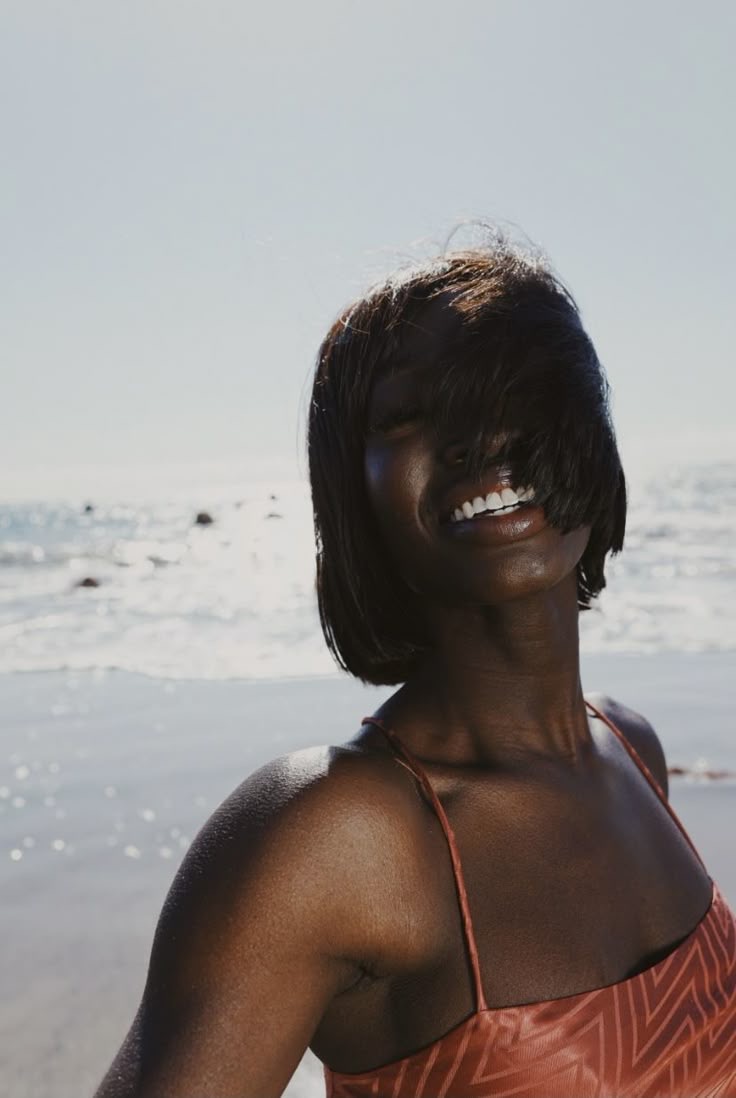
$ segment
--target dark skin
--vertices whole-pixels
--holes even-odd
[[[618,982],[656,963],[692,931],[710,904],[711,883],[702,865],[609,727],[586,711],[580,679],[575,570],[591,531],[585,526],[564,535],[547,525],[521,540],[493,546],[449,543],[437,524],[432,502],[462,477],[462,439],[438,441],[421,418],[369,436],[364,464],[370,501],[397,569],[423,601],[435,643],[431,659],[376,712],[426,769],[456,835],[476,934],[484,991],[490,1008],[559,998]],[[307,1046],[335,1070],[358,1073],[400,1058],[442,1037],[475,1011],[472,981],[447,843],[438,818],[378,730],[368,724],[341,747],[315,748],[276,759],[246,780],[211,817],[188,853],[161,914],[141,1009],[96,1098],[214,1098],[221,1095],[280,1096]],[[409,369],[374,391],[372,414],[422,392],[422,371],[433,367],[432,348],[446,334],[442,315],[428,318]],[[668,772],[659,740],[646,719],[601,694],[587,694],[632,743],[665,791]]]

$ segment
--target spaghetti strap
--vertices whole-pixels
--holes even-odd
[[[454,833],[442,805],[433,788],[425,771],[393,731],[376,718],[364,716],[362,723],[372,724],[385,734],[392,746],[406,760],[402,764],[414,775],[427,795],[438,816],[448,843],[457,893],[460,905],[463,927],[473,974],[477,1014],[488,1009],[483,990],[478,951],[468,901],[461,863]]]
[[[615,734],[646,779],[654,790],[657,796],[684,837],[707,873],[707,869],[698,851],[680,820],[667,799],[661,786],[656,780],[634,747],[607,716],[586,699],[585,703],[597,717],[604,721]]]
[[[362,719],[362,724],[372,724],[384,734],[397,755],[397,761],[415,777],[435,811],[445,834],[450,853],[455,883],[461,911],[463,927],[473,974],[477,1014],[488,1009],[483,990],[478,951],[456,839],[444,809],[423,768],[404,745],[396,733],[377,718],[367,716]],[[585,705],[612,730],[651,786],[707,873],[707,869],[690,837],[666,798],[661,787],[635,749],[609,718],[585,698]]]

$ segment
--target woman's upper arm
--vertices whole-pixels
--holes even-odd
[[[305,1051],[330,1000],[357,980],[361,971],[351,955],[361,953],[360,920],[345,918],[350,904],[350,871],[343,877],[337,837],[331,832],[319,781],[295,782],[279,759],[248,779],[212,816],[193,843],[173,883],[157,925],[143,998],[126,1040],[98,1090],[96,1098],[272,1098],[281,1095]]]

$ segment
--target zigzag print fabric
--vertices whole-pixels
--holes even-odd
[[[477,1012],[434,1043],[408,1056],[366,1073],[337,1073],[325,1066],[326,1098],[624,1098],[736,1098],[736,918],[714,882],[710,906],[696,928],[674,951],[650,968],[614,985],[566,998],[492,1010],[485,1005],[475,940],[460,863],[451,826],[425,774],[392,733],[371,718],[403,755],[432,800],[448,837],[476,989]],[[692,847],[691,841],[648,769],[619,730],[590,703],[586,703],[618,736]]]
[[[584,1098],[734,1098],[736,1094],[736,920],[715,885],[712,905],[694,932],[671,954],[655,966],[627,980],[604,989],[549,1002],[479,1012],[426,1049],[369,1073],[354,1075],[325,1072],[328,1098]]]

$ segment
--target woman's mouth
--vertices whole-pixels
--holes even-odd
[[[516,489],[509,487],[504,487],[499,491],[495,490],[484,496],[478,495],[461,503],[452,509],[451,513],[444,521],[452,524],[476,521],[478,517],[487,518],[510,513],[522,508],[533,500],[535,494],[533,488],[525,487]]]
[[[516,490],[505,487],[499,492],[493,491],[485,497],[477,496],[454,508],[441,524],[441,530],[459,544],[499,546],[527,538],[544,529],[547,525],[544,509],[534,503],[534,492],[532,488]]]

